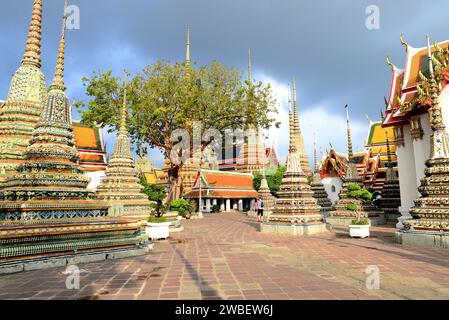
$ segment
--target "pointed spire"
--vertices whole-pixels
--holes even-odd
[[[316,134],[314,131],[313,135],[314,139],[314,163],[315,173],[318,173],[319,171],[318,161],[317,148]]]
[[[296,152],[297,151],[296,144],[296,133],[294,123],[293,114],[291,106],[291,102],[290,97],[289,97],[289,108],[290,106],[289,115],[289,125],[290,141],[289,152],[292,153]],[[290,96],[290,85],[289,83],[289,96]]]
[[[66,14],[67,8],[67,0],[65,0],[64,5],[64,12],[62,22],[61,38],[60,40],[57,59],[54,78],[50,88],[56,88],[60,89],[64,91],[65,89],[64,77],[65,59],[65,36],[66,28],[67,12]]]
[[[127,104],[127,86],[128,82],[127,78],[127,74],[125,72],[124,90],[123,103],[121,109],[121,114],[120,123],[119,134],[122,135],[126,135],[126,137],[128,133],[127,130],[127,125],[126,125],[128,109]]]
[[[293,97],[294,113],[295,118],[298,118],[298,114],[297,97],[297,93],[296,78],[294,78],[293,87]]]
[[[252,63],[251,54],[251,50],[249,47],[248,52],[248,80],[251,85],[253,81],[252,76]]]
[[[186,51],[186,61],[185,59],[186,66],[190,66],[191,62],[190,47],[191,43],[190,42],[190,26],[188,26],[187,31]]]
[[[291,90],[291,86],[289,81],[288,86],[288,99],[289,111],[291,114],[292,110],[292,105]]]
[[[33,9],[26,45],[25,52],[22,61],[22,65],[32,65],[41,68],[41,50],[42,28],[42,13],[43,5],[42,0],[34,0]]]
[[[353,156],[353,150],[351,134],[350,127],[349,112],[349,108],[347,104],[345,107],[346,111],[347,127],[347,133],[348,151],[348,156],[349,160],[351,160]]]
[[[441,108],[439,104],[438,97],[438,85],[435,78],[434,71],[432,55],[430,44],[430,40],[429,35],[426,35],[427,41],[428,56],[428,60],[430,76],[430,93],[432,102],[431,113],[430,111],[431,121],[431,126],[433,131],[440,131],[440,132],[445,130],[445,126],[443,122]]]

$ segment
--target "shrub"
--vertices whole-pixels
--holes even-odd
[[[347,188],[349,192],[361,190],[361,189],[360,185],[353,183],[349,183]]]
[[[352,220],[351,225],[369,225],[370,223],[368,219],[364,218],[362,219],[358,219]]]
[[[178,200],[173,200],[170,205],[171,209],[178,212],[182,217],[185,217],[186,213],[191,213],[193,212],[193,208],[187,200],[183,199],[176,199]]]
[[[167,222],[167,219],[162,217],[150,217],[148,220],[149,223],[163,223]]]
[[[350,198],[357,199],[361,199],[367,202],[372,200],[372,193],[365,189],[362,189],[359,185],[351,183],[351,184],[348,185],[348,197]]]
[[[219,213],[220,211],[220,206],[218,205],[213,205],[211,208],[211,212],[214,213]]]
[[[352,211],[356,211],[358,210],[358,206],[354,203],[349,203],[346,208],[348,208],[346,209]]]

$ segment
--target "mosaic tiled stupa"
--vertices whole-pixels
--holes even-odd
[[[346,106],[347,124],[348,152],[348,161],[346,173],[341,190],[339,195],[340,199],[335,205],[335,211],[330,211],[330,217],[327,218],[327,222],[335,226],[345,226],[350,225],[353,220],[357,218],[357,213],[348,209],[348,205],[352,203],[358,205],[358,214],[363,218],[368,218],[373,226],[384,223],[384,219],[383,212],[377,208],[370,202],[366,202],[360,199],[355,199],[348,197],[348,186],[351,184],[356,184],[363,188],[364,186],[361,178],[357,170],[356,165],[353,160],[353,151],[349,117],[349,113],[348,106]]]
[[[430,156],[426,163],[425,177],[421,181],[421,186],[418,188],[421,195],[415,202],[415,206],[410,209],[410,215],[414,218],[411,220],[403,221],[404,229],[397,233],[398,240],[405,245],[417,245],[449,248],[449,136],[446,130],[439,100],[439,96],[440,90],[434,72],[434,67],[432,54],[428,37],[427,36],[428,46],[429,79],[425,79],[423,85],[428,85],[428,93],[424,88],[420,94],[425,95],[431,106],[430,119],[432,132],[430,144]]]
[[[147,239],[142,222],[138,219],[108,218],[108,206],[94,199],[94,194],[86,190],[88,181],[81,166],[78,164],[79,154],[75,146],[71,116],[71,108],[66,95],[64,82],[65,16],[58,54],[55,76],[48,93],[48,99],[25,153],[25,160],[9,178],[4,189],[0,193],[0,272],[27,270],[31,262],[32,268],[41,268],[51,266],[69,264],[75,256],[79,262],[88,261],[95,255],[96,259],[105,259],[109,257],[138,254],[147,252]],[[50,262],[45,258],[53,258]]]
[[[388,132],[386,130],[387,154],[388,154],[387,167],[385,182],[383,186],[382,191],[381,207],[384,212],[386,221],[388,224],[392,224],[396,225],[398,222],[398,218],[402,215],[399,211],[399,207],[401,206],[400,191],[399,179],[392,163],[390,143],[388,136]]]
[[[264,204],[264,210],[267,214],[273,210],[276,198],[273,196],[270,190],[267,179],[265,174],[265,170],[263,170],[262,174],[262,178],[260,187],[258,191],[259,197],[263,200]]]
[[[294,109],[293,113],[294,121],[294,125],[295,139],[296,149],[299,153],[301,158],[301,167],[304,173],[307,177],[311,177],[313,174],[311,168],[309,159],[306,151],[303,137],[299,122],[299,118],[297,98],[297,91],[296,80],[294,80],[293,85],[293,101]],[[289,91],[289,98],[290,96],[290,89]]]
[[[96,197],[111,205],[110,215],[118,216],[135,217],[147,220],[153,210],[147,195],[143,193],[143,186],[139,183],[138,173],[135,167],[135,161],[131,152],[131,140],[128,135],[127,126],[127,117],[128,111],[126,101],[126,90],[125,88],[123,106],[122,104],[119,132],[116,139],[113,153],[110,158],[105,177],[97,188]]]
[[[25,52],[20,66],[13,76],[11,82],[7,98],[4,104],[0,109],[0,188],[6,179],[6,174],[12,173],[17,165],[21,163],[25,160],[24,154],[33,131],[34,127],[39,120],[40,115],[47,98],[47,86],[44,74],[41,70],[41,45],[42,13],[43,5],[42,0],[34,0],[33,10],[26,45]]]
[[[316,146],[316,142],[314,140],[314,166],[315,168],[313,178],[311,184],[311,188],[314,193],[313,197],[318,200],[318,205],[320,205],[322,212],[328,212],[333,210],[332,202],[328,197],[328,195],[322,182],[321,177],[320,170],[318,162]]]
[[[275,204],[274,208],[268,219],[269,222],[261,225],[261,232],[278,233],[282,233],[298,235],[305,235],[319,233],[328,231],[328,227],[324,221],[324,217],[321,213],[321,207],[317,204],[317,200],[313,196],[313,192],[308,182],[308,178],[303,171],[301,165],[301,156],[296,147],[296,138],[292,111],[290,109],[290,144],[286,162],[286,169]]]

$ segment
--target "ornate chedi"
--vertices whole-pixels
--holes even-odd
[[[264,210],[267,214],[273,210],[276,198],[273,196],[270,190],[267,179],[266,180],[265,170],[263,170],[262,178],[260,187],[258,191],[259,197],[263,200],[264,204]]]
[[[429,71],[430,75],[428,80],[423,77],[423,79],[420,85],[419,98],[426,99],[430,104],[430,122],[433,133],[431,136],[430,147],[430,156],[426,163],[425,176],[421,181],[421,186],[418,188],[421,195],[415,202],[415,206],[410,209],[410,215],[414,218],[411,220],[403,221],[404,229],[397,233],[399,242],[406,245],[417,245],[449,248],[449,137],[444,124],[439,98],[440,89],[437,82],[434,72],[434,61],[438,61],[432,55],[428,35],[427,38]]]
[[[240,149],[240,153],[238,158],[238,162],[236,167],[236,171],[242,173],[248,173],[252,174],[261,173],[264,169],[267,164],[266,149],[261,140],[260,133],[254,126],[250,126],[243,143]],[[251,50],[249,48],[248,55],[248,80],[249,86],[253,86],[251,54]]]
[[[315,169],[311,185],[311,188],[314,193],[313,197],[318,200],[318,205],[320,205],[322,212],[328,212],[333,210],[332,202],[328,197],[328,195],[321,180],[320,167],[319,169],[318,160],[316,146],[316,141],[314,141],[314,165]]]
[[[401,204],[400,193],[400,189],[399,180],[392,161],[390,143],[388,136],[388,132],[386,131],[387,152],[388,156],[387,165],[387,170],[384,184],[382,190],[381,207],[384,212],[386,221],[387,223],[396,225],[400,216],[399,208]]]
[[[311,168],[309,159],[306,151],[303,137],[299,122],[299,118],[297,98],[297,93],[296,80],[295,78],[293,85],[293,94],[294,114],[293,112],[294,120],[294,126],[296,146],[297,151],[300,153],[301,159],[301,166],[304,173],[307,177],[311,177],[313,174]],[[290,88],[289,90],[289,98],[290,96]]]
[[[348,162],[346,170],[346,175],[343,180],[343,184],[339,195],[340,199],[335,206],[335,211],[330,212],[330,217],[327,218],[327,222],[332,224],[334,226],[346,226],[351,224],[352,220],[356,218],[357,216],[356,212],[352,211],[347,208],[349,204],[356,204],[358,207],[358,214],[363,218],[368,218],[373,226],[384,223],[384,219],[383,212],[375,207],[371,202],[366,202],[360,199],[353,199],[348,196],[348,186],[351,184],[356,184],[363,188],[364,188],[363,181],[359,174],[355,163],[353,159],[353,150],[350,126],[348,105],[346,106],[347,126],[348,152]]]
[[[122,255],[142,254],[147,252],[147,239],[142,222],[136,219],[108,218],[108,207],[94,198],[94,194],[86,190],[88,179],[78,162],[80,153],[76,150],[71,119],[71,109],[65,91],[64,79],[65,23],[65,15],[58,55],[55,76],[48,93],[48,99],[25,153],[25,161],[17,167],[17,172],[10,176],[0,194],[0,265],[3,272],[26,269],[29,261],[33,264],[33,259],[39,259],[39,263],[32,268],[38,268],[54,265],[54,260],[44,262],[45,257],[59,258],[57,265],[70,263],[72,255],[79,255],[76,259],[80,262],[90,260],[83,254],[88,253],[90,257],[96,253],[98,259],[113,257],[115,253]]]
[[[40,115],[47,98],[47,86],[44,74],[41,70],[41,45],[42,13],[43,5],[42,0],[34,0],[33,10],[26,44],[25,53],[20,66],[13,76],[6,101],[0,109],[0,188],[7,178],[7,175],[12,173],[17,166],[25,161],[25,151],[32,134],[34,127],[39,120]]]
[[[110,215],[118,216],[135,217],[147,220],[152,212],[151,202],[148,200],[148,196],[143,193],[143,186],[139,183],[138,173],[135,167],[135,162],[131,152],[131,139],[129,138],[126,124],[128,111],[126,103],[126,89],[125,87],[123,104],[121,110],[121,118],[119,132],[116,139],[113,153],[112,154],[106,172],[106,176],[97,188],[96,197],[106,202],[111,205]]]
[[[324,216],[320,213],[321,209],[314,197],[306,175],[303,171],[301,165],[301,156],[296,147],[296,132],[294,128],[294,122],[292,112],[290,108],[290,143],[289,152],[286,162],[286,169],[275,204],[274,208],[268,219],[269,222],[261,225],[261,232],[284,233],[298,235],[305,235],[329,231],[328,227],[324,221]]]

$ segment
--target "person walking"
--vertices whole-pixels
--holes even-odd
[[[256,200],[255,208],[258,219],[259,222],[263,222],[264,210],[264,204],[263,200],[259,197],[257,201]]]

